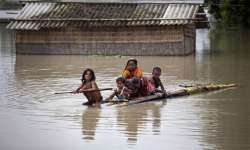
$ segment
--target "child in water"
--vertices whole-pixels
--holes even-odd
[[[116,80],[117,88],[115,89],[114,90],[112,94],[107,98],[107,100],[111,100],[116,96],[118,100],[120,100],[124,99],[124,95],[122,94],[124,94],[125,86],[125,80],[126,82],[125,78],[121,77],[118,77]]]
[[[130,79],[134,77],[141,78],[142,76],[142,72],[140,68],[139,68],[137,64],[137,60],[133,58],[132,58],[128,60],[125,68],[122,73],[122,77],[124,77],[126,79]]]
[[[98,87],[95,81],[96,78],[93,70],[88,68],[88,69],[85,70],[82,75],[82,80],[81,78],[82,83],[79,88],[78,88],[74,91],[75,95],[77,93],[83,93],[86,97],[88,100],[88,102],[82,104],[85,105],[91,105],[95,104],[96,106],[100,106],[100,102],[102,101],[102,97]]]
[[[166,94],[166,93],[165,89],[162,83],[160,78],[161,74],[161,68],[159,67],[154,67],[152,72],[152,76],[148,78],[148,89],[149,93],[154,94],[152,93],[160,92]],[[159,86],[161,89],[162,90],[158,90]]]

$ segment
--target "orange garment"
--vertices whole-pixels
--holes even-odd
[[[122,77],[126,78],[124,79],[129,79],[133,77],[136,77],[141,78],[142,76],[142,70],[141,72],[140,68],[137,67],[133,72],[131,72],[128,70],[127,69],[127,68],[124,69],[122,73]]]

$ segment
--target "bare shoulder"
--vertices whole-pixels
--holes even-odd
[[[97,83],[95,81],[91,81],[92,88],[93,87],[94,87],[98,89]]]
[[[97,85],[95,80],[90,82],[92,83],[90,84],[96,84]]]

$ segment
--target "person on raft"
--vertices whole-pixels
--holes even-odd
[[[137,60],[134,58],[130,58],[127,62],[125,69],[122,71],[122,77],[124,77],[126,79],[130,79],[134,77],[141,78],[142,76],[142,72],[140,68],[138,67]]]
[[[134,77],[130,79],[128,79],[126,80],[125,85],[124,96],[125,94],[126,99],[132,99],[140,97],[148,96],[149,95],[147,87],[148,82],[146,78],[144,77],[139,78],[135,77]]]
[[[161,74],[161,68],[159,67],[154,67],[152,71],[152,76],[148,78],[148,91],[151,95],[152,94],[159,92],[162,93],[167,94],[167,93],[162,83],[160,78]],[[161,90],[158,89],[160,86]]]
[[[84,70],[83,74],[82,75],[82,80],[81,78],[82,83],[74,92],[74,94],[79,93],[83,93],[88,100],[88,102],[82,104],[85,105],[91,105],[100,106],[101,100],[102,102],[102,97],[98,87],[95,81],[96,78],[93,70],[88,68],[89,69]]]
[[[125,80],[126,82],[125,78],[121,77],[118,77],[116,80],[117,87],[115,88],[113,92],[106,100],[112,100],[116,95],[117,100],[123,100],[125,98],[124,95],[124,91],[126,87],[125,86]]]

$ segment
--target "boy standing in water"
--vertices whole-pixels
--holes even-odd
[[[160,78],[161,74],[161,68],[159,67],[154,67],[152,72],[152,76],[148,78],[148,90],[152,95],[152,93],[161,92],[165,94],[166,94],[166,91],[162,83]],[[159,86],[161,89],[162,90],[158,90]]]
[[[91,69],[87,69],[83,72],[82,77],[82,83],[79,88],[78,88],[74,91],[75,95],[77,93],[81,93],[81,92],[85,95],[88,100],[88,102],[82,104],[85,105],[91,105],[95,104],[96,106],[100,106],[100,102],[102,101],[102,97],[98,87],[95,81],[96,78],[93,70]]]
[[[130,79],[134,77],[141,78],[142,76],[142,72],[138,66],[137,61],[136,59],[132,58],[128,60],[125,68],[122,73],[122,77],[124,77],[126,79]]]

